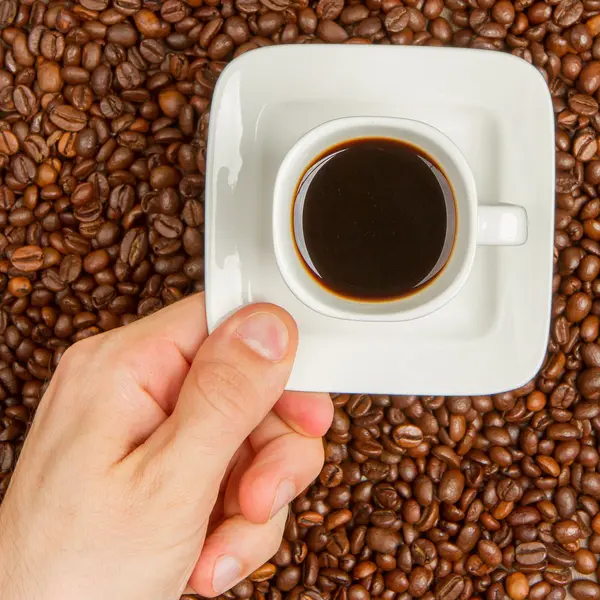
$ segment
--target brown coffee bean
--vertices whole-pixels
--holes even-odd
[[[295,566],[289,566],[278,573],[275,582],[277,588],[283,592],[287,592],[291,590],[299,583],[301,576],[301,571],[299,567]]]
[[[435,598],[441,600],[455,600],[461,596],[465,587],[465,582],[462,576],[455,574],[451,574],[441,579],[436,588],[435,593]]]
[[[155,189],[159,189],[177,186],[180,179],[180,175],[174,167],[163,165],[157,167],[150,172],[150,185]]]
[[[400,543],[400,536],[394,531],[377,527],[372,527],[367,530],[367,544],[372,550],[386,554],[394,553]]]
[[[161,7],[161,15],[162,19],[169,23],[176,23],[184,19],[188,15],[188,10],[185,4],[180,0],[166,0]]]
[[[423,440],[423,433],[421,429],[414,425],[405,424],[407,425],[400,425],[395,428],[392,433],[394,441],[397,445],[403,448],[413,448],[419,446]]]
[[[223,60],[229,55],[230,55],[234,48],[234,42],[227,34],[219,34],[214,37],[209,46],[207,52],[208,56],[213,60]]]
[[[584,574],[590,574],[595,572],[598,566],[598,564],[595,555],[587,549],[582,548],[575,552],[575,568],[579,573]]]
[[[477,547],[478,553],[484,563],[491,567],[496,567],[502,563],[502,552],[496,543],[489,540],[479,540]]]
[[[139,228],[134,228],[127,233],[123,239],[120,249],[120,257],[122,261],[132,267],[138,266],[145,257],[148,250],[148,244],[147,235],[145,231]]]
[[[465,478],[462,472],[458,469],[449,469],[444,474],[438,488],[438,496],[441,501],[451,504],[457,503],[463,492],[465,484]]]
[[[402,31],[408,27],[410,19],[410,13],[407,8],[401,6],[397,6],[390,11],[386,16],[384,23],[386,30],[391,33],[397,33]]]
[[[583,491],[586,494],[591,496],[596,499],[600,499],[600,474],[593,472],[587,472],[583,474],[581,482]]]
[[[526,542],[518,545],[515,550],[515,558],[518,563],[523,566],[529,566],[541,564],[545,561],[547,554],[546,546],[540,542]]]
[[[85,113],[67,105],[58,105],[50,115],[50,120],[58,127],[63,130],[75,132],[80,131],[86,126],[87,120]]]
[[[337,19],[340,15],[344,7],[344,0],[319,0],[316,9],[316,14],[319,19],[328,19],[333,20]]]
[[[16,249],[11,256],[11,262],[16,269],[25,272],[34,272],[40,270],[44,265],[44,256],[41,248],[37,246],[23,246],[23,247]]]
[[[510,573],[506,579],[506,590],[509,596],[513,600],[524,600],[528,597],[529,591],[529,584],[526,576],[520,572]]]
[[[27,185],[33,182],[37,172],[35,163],[28,157],[21,154],[17,154],[10,159],[10,169],[15,180],[20,184]],[[19,209],[15,209],[11,214],[12,220],[15,220],[17,214],[24,212]],[[19,221],[11,224],[16,224],[19,226],[27,225],[30,223],[19,219]]]
[[[591,309],[591,300],[589,296],[584,293],[581,292],[574,294],[569,298],[565,312],[566,317],[571,322],[576,323],[584,319]]]
[[[107,251],[102,249],[91,252],[83,260],[83,267],[85,271],[91,274],[97,274],[107,267],[110,262],[110,257]]]
[[[590,131],[582,132],[573,140],[573,152],[577,160],[585,162],[590,161],[596,154],[598,147],[596,137],[594,133]],[[587,216],[584,218],[593,218],[595,217]]]
[[[598,111],[598,102],[591,96],[583,94],[575,94],[569,98],[569,108],[575,113],[581,115],[590,116],[594,114]]]
[[[0,133],[0,153],[10,156],[17,153],[19,149],[19,141],[15,134],[9,130],[2,130]]]
[[[443,10],[444,6],[443,2],[439,0],[426,0],[426,1],[423,7],[423,13],[426,18],[430,20],[435,19],[440,16]]]
[[[315,33],[317,28],[318,23],[318,19],[316,14],[312,8],[308,7],[299,10],[297,18],[299,27],[302,32],[306,34],[311,35]]]
[[[600,585],[592,581],[586,580],[573,581],[569,587],[569,592],[575,600],[598,600],[600,597]]]
[[[575,24],[579,19],[584,9],[583,3],[578,0],[562,0],[554,10],[553,17],[554,22],[561,27],[569,27]]]
[[[30,280],[26,277],[22,277],[14,277],[9,280],[7,288],[10,294],[17,298],[28,296],[32,290],[32,285]]]
[[[575,521],[569,520],[564,520],[558,522],[553,525],[553,533],[555,538],[559,543],[563,544],[576,541],[583,537],[579,526]]]
[[[432,577],[432,572],[424,567],[418,566],[411,571],[409,575],[409,585],[408,592],[411,596],[416,597],[423,596],[429,587]],[[454,588],[445,586],[443,589],[451,594]]]
[[[73,283],[78,278],[81,273],[82,267],[82,260],[80,256],[71,253],[63,258],[60,265],[59,275],[61,280],[66,284]]]
[[[579,89],[586,94],[593,94],[600,86],[600,62],[596,61],[591,61],[583,67],[577,83]]]
[[[20,115],[27,119],[31,118],[37,109],[37,100],[32,90],[22,84],[15,87],[13,94],[13,100],[14,106]]]
[[[165,115],[172,118],[177,117],[187,102],[184,96],[176,90],[164,90],[159,93],[158,100],[161,109]]]
[[[562,567],[551,564],[543,571],[543,578],[553,586],[563,587],[569,584],[572,580],[571,571],[568,567]]]
[[[600,399],[600,368],[594,367],[585,370],[578,378],[577,383],[578,388],[583,397],[589,400],[596,401]]]
[[[129,61],[126,61],[117,65],[115,72],[115,76],[118,83],[124,90],[129,90],[141,85],[143,78],[139,70]]]
[[[342,43],[348,39],[348,35],[344,29],[334,21],[325,19],[319,22],[316,33],[319,38],[325,42],[332,43]]]
[[[41,136],[34,134],[27,136],[23,142],[23,148],[26,154],[35,162],[39,164],[48,159],[50,152],[48,145],[44,139]],[[48,165],[48,169],[51,174],[51,178],[54,179],[56,171]]]

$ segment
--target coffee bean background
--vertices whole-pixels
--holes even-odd
[[[539,375],[522,389],[490,397],[433,397],[332,394],[336,416],[324,442],[326,463],[318,479],[294,502],[281,547],[273,559],[223,596],[229,599],[276,600],[399,600],[534,599],[563,600],[568,590],[576,600],[600,600],[598,557],[600,550],[600,464],[598,446],[600,423],[600,112],[600,0],[50,0],[0,0],[0,495],[6,490],[29,423],[52,374],[66,348],[81,339],[124,325],[204,287],[204,183],[207,128],[214,85],[228,60],[264,45],[298,43],[367,43],[454,46],[509,52],[533,64],[548,82],[556,117],[556,221],[553,317],[547,359]]]

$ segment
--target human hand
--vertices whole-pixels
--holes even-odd
[[[221,593],[269,559],[278,549],[287,515],[287,503],[318,475],[323,461],[322,437],[331,421],[333,408],[327,395],[284,392],[297,346],[297,330],[291,317],[281,309],[267,304],[244,307],[207,338],[203,295],[195,295],[131,325],[79,342],[65,353],[38,410],[0,512],[0,597],[4,600],[84,599],[89,600],[166,600],[179,598],[188,584],[198,593],[209,597]]]

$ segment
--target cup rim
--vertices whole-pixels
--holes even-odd
[[[470,167],[463,153],[450,138],[436,127],[418,120],[398,117],[374,116],[351,116],[332,119],[314,127],[297,140],[286,154],[278,169],[273,192],[272,223],[272,239],[277,266],[286,285],[296,298],[309,308],[323,315],[340,319],[360,321],[401,321],[417,319],[432,313],[442,307],[456,295],[465,283],[471,270],[474,259],[476,238],[476,208],[477,202],[475,181]],[[402,298],[377,301],[370,301],[347,298],[336,294],[317,282],[308,272],[298,251],[291,224],[297,185],[310,162],[333,145],[356,139],[374,137],[399,140],[414,146],[420,146],[402,137],[402,130],[429,138],[444,149],[459,174],[466,191],[465,198],[459,199],[454,191],[454,182],[445,174],[453,189],[457,218],[453,249],[440,274],[452,263],[457,264],[459,258],[455,253],[458,236],[465,238],[466,250],[453,280],[431,298],[412,306],[406,306],[408,299],[414,304],[426,289],[435,289],[438,276],[421,290]],[[294,274],[285,250],[291,244],[293,252],[294,261],[306,274],[302,282]],[[367,128],[388,127],[388,133],[359,134],[350,132],[356,125]],[[326,135],[341,133],[339,141],[324,144]],[[299,167],[297,163],[302,152],[310,152],[310,158]],[[470,226],[466,229],[459,224],[466,212]],[[439,162],[435,152],[424,150]],[[317,294],[316,289],[326,292]],[[289,193],[290,185],[294,190]]]

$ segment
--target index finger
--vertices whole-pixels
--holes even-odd
[[[161,407],[167,414],[171,413],[175,405],[179,391],[192,361],[201,345],[208,336],[205,312],[204,292],[190,296],[155,313],[116,331],[114,339],[110,341],[111,345],[112,361],[116,358],[125,369],[125,373],[131,375],[140,388],[146,391]]]
[[[81,424],[90,423],[89,443],[95,439],[112,440],[111,452],[116,462],[153,433],[172,411],[194,356],[207,336],[203,293],[189,297],[125,327],[76,343],[64,356],[48,390],[46,402],[42,402],[38,421],[60,418],[64,428],[65,414],[71,415],[76,422]],[[75,380],[85,381],[86,385],[78,392],[76,400],[69,400],[73,394],[53,394],[52,390],[62,385],[69,388]],[[52,410],[45,407],[58,402],[74,404],[67,410]]]
[[[155,346],[159,347],[163,344],[173,345],[190,365],[202,342],[208,337],[208,331],[205,312],[205,296],[202,292],[187,297],[127,326],[113,331],[118,335],[126,336],[129,343],[140,344],[140,349],[150,343]]]

